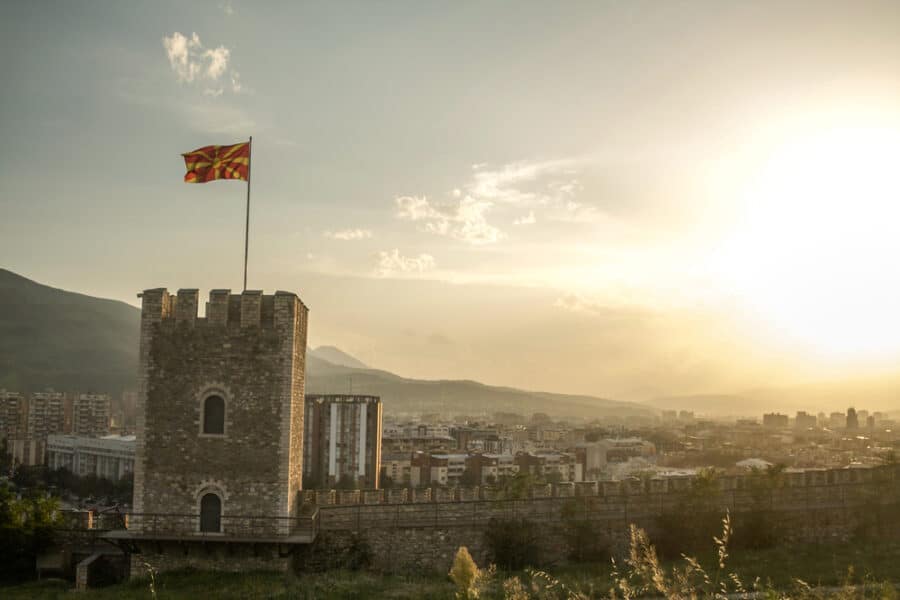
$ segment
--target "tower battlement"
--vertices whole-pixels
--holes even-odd
[[[274,294],[267,295],[258,290],[247,290],[238,294],[232,294],[230,289],[218,289],[210,290],[204,317],[198,317],[199,299],[199,289],[179,289],[177,294],[170,294],[166,288],[145,289],[138,297],[142,299],[142,318],[150,321],[184,323],[191,325],[254,327],[272,328],[294,324],[295,314],[300,316],[304,326],[308,309],[295,293],[277,290]]]

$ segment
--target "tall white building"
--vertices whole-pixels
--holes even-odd
[[[331,487],[342,481],[351,481],[361,488],[378,488],[380,484],[382,421],[382,405],[379,397],[359,395],[307,395],[305,400],[303,473],[305,482],[304,487]]]

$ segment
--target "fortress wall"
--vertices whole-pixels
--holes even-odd
[[[371,547],[376,569],[391,572],[410,572],[424,569],[446,572],[459,545],[467,546],[479,565],[485,565],[489,560],[483,534],[490,520],[527,519],[538,527],[540,551],[548,562],[564,562],[567,552],[565,528],[573,523],[588,521],[605,537],[614,553],[621,554],[628,548],[630,524],[644,528],[652,538],[658,533],[658,517],[683,511],[687,491],[629,493],[543,497],[513,500],[484,500],[441,502],[413,501],[377,504],[332,505],[319,507],[320,527],[325,544],[350,544],[356,536]],[[847,542],[866,525],[884,535],[900,535],[897,522],[881,523],[877,520],[895,512],[900,503],[900,479],[884,478],[894,470],[886,470],[878,476],[854,482],[777,487],[761,491],[757,489],[721,489],[707,499],[707,510],[724,514],[726,510],[735,516],[752,511],[764,511],[785,542],[794,544]],[[828,477],[817,477],[809,482],[828,481]]]

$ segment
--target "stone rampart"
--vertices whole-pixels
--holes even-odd
[[[485,485],[468,487],[398,488],[356,491],[336,490],[304,490],[301,494],[302,504],[321,506],[357,504],[395,504],[399,503],[487,501],[504,499],[504,489]],[[803,503],[830,502],[827,498],[822,500],[821,494],[835,493],[842,486],[863,489],[868,482],[874,485],[900,480],[900,464],[865,468],[810,469],[785,472],[770,481],[779,498],[803,499]],[[598,497],[639,496],[650,494],[665,494],[675,497],[691,488],[692,476],[641,479],[635,478],[612,481],[589,481],[534,485],[527,493],[528,498]],[[748,474],[739,475],[720,475],[715,477],[716,487],[721,493],[735,497],[737,502],[756,488],[765,474]]]
[[[692,482],[677,480],[676,486],[655,486],[639,480],[625,482],[591,482],[532,489],[530,498],[506,499],[494,488],[464,488],[451,495],[443,488],[438,495],[431,490],[388,490],[381,503],[368,503],[319,505],[320,531],[329,544],[339,544],[361,539],[371,547],[376,569],[388,571],[411,571],[425,569],[447,571],[456,548],[465,545],[481,565],[488,560],[483,535],[491,520],[527,519],[540,529],[540,543],[545,555],[552,555],[557,561],[565,558],[565,524],[590,522],[594,531],[602,532],[615,554],[627,549],[629,524],[639,525],[654,536],[661,516],[676,514],[684,509]],[[872,469],[819,470],[776,478],[722,477],[716,480],[717,488],[703,497],[707,511],[735,515],[762,510],[775,524],[785,543],[831,543],[849,540],[872,513],[890,513],[900,506],[900,469],[892,466]],[[303,498],[328,497],[306,493]]]

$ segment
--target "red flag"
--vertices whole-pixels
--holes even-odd
[[[226,146],[208,146],[183,154],[187,171],[183,180],[188,183],[204,183],[219,179],[232,179],[248,181],[249,175],[250,153],[250,142],[244,142]]]

